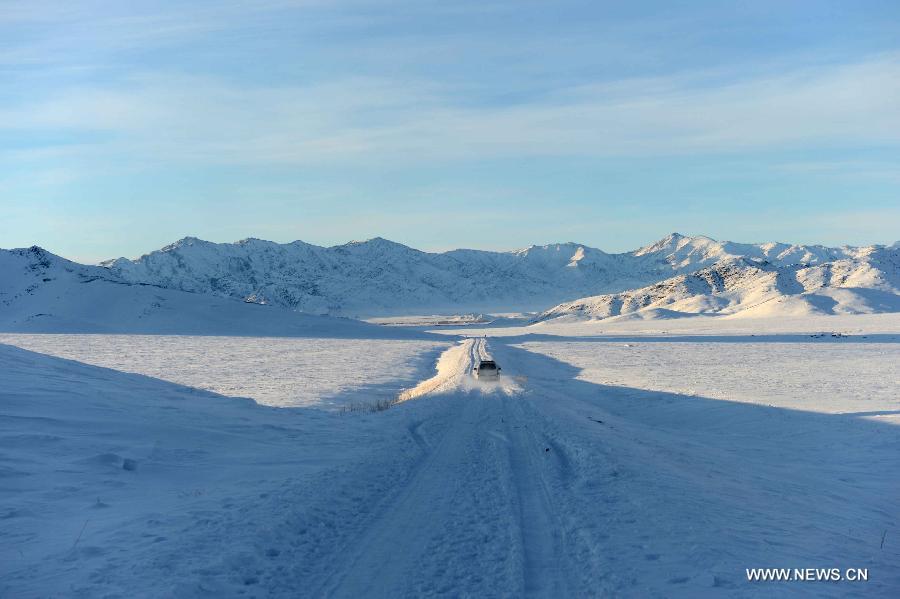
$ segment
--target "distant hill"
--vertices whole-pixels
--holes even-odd
[[[810,314],[864,313],[900,311],[900,248],[895,245],[887,248],[876,246],[843,252],[842,257],[828,261],[827,249],[816,255],[810,254],[801,261],[772,262],[761,258],[729,257],[691,273],[678,275],[648,286],[617,293],[597,295],[563,303],[541,313],[534,321],[621,318],[670,318],[701,314],[727,314],[737,316],[768,316]]]

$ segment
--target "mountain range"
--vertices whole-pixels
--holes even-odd
[[[103,267],[126,281],[273,305],[313,313],[358,316],[469,311],[538,311],[573,298],[620,292],[640,288],[736,258],[767,262],[771,267],[818,265],[843,260],[863,259],[872,248],[778,244],[741,244],[673,233],[657,242],[630,252],[614,254],[576,243],[552,244],[505,252],[460,249],[442,253],[424,252],[380,238],[330,247],[316,246],[299,241],[283,244],[251,238],[233,243],[213,243],[189,237],[133,260],[122,258],[101,263]]]
[[[441,253],[424,252],[380,238],[326,248],[298,241],[284,244],[255,239],[213,244],[190,236],[133,260],[120,258],[92,266],[74,263],[37,247],[0,251],[0,327],[6,330],[51,330],[257,334],[301,334],[309,329],[350,327],[351,321],[315,315],[363,317],[472,312],[525,311],[539,313],[535,321],[561,319],[650,318],[703,314],[759,316],[790,313],[854,313],[900,311],[900,246],[832,247],[775,243],[742,244],[674,233],[654,243],[626,253],[609,253],[577,243],[552,244],[505,252],[460,249]]]

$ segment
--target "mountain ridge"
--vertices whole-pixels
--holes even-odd
[[[674,233],[631,252],[613,254],[575,242],[536,245],[504,252],[463,248],[440,253],[425,252],[379,237],[327,247],[296,241],[284,244],[249,237],[232,243],[216,243],[188,236],[134,260],[119,258],[94,265],[81,265],[36,247],[0,251],[4,261],[16,255],[32,274],[53,264],[79,282],[101,281],[105,286],[139,286],[247,303],[266,304],[291,311],[344,316],[373,316],[521,310],[541,312],[537,319],[622,317],[640,312],[642,316],[694,314],[728,314],[746,311],[750,305],[742,293],[699,282],[714,276],[726,282],[741,278],[755,281],[766,302],[815,311],[893,311],[900,246],[833,247],[779,243],[745,244]],[[10,298],[27,290],[16,286],[15,268],[4,275],[0,287],[0,307],[10,314]],[[54,287],[53,281],[32,277],[28,288]],[[207,300],[176,300],[172,305],[198,305]],[[773,286],[776,279],[790,284],[783,289]],[[65,307],[56,302],[54,310],[65,313]],[[71,290],[89,288],[70,285]],[[118,297],[124,292],[106,292]]]
[[[118,258],[100,264],[124,280],[275,305],[306,312],[355,316],[371,316],[449,310],[486,311],[509,310],[536,311],[573,298],[633,289],[711,265],[729,257],[748,256],[783,264],[817,263],[855,257],[864,253],[865,248],[812,246],[779,243],[745,244],[717,241],[708,237],[674,233],[631,252],[612,253],[574,242],[535,245],[504,252],[470,249],[457,249],[439,253],[423,251],[379,237],[326,247],[298,241],[283,244],[252,238],[230,243],[213,243],[189,236],[133,260]]]
[[[342,318],[304,314],[282,308],[257,306],[229,297],[221,297],[172,289],[143,282],[128,282],[105,267],[79,264],[56,255],[37,246],[0,251],[0,333],[80,333],[299,336],[370,338],[400,338],[415,337],[414,332],[397,330]]]

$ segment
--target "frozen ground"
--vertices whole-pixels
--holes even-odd
[[[437,367],[387,412],[342,414],[307,408],[274,408],[0,345],[0,596],[246,596],[411,597],[415,596],[642,597],[896,597],[900,588],[900,441],[896,319],[834,318],[762,324],[705,319],[665,332],[658,322],[626,330],[601,330],[592,325],[488,329],[489,339],[466,339],[443,353]],[[745,568],[869,568],[869,582],[748,583]],[[490,354],[504,369],[499,383],[481,384],[469,376],[475,360]],[[860,338],[808,336],[818,331],[860,333]],[[125,458],[136,460],[135,469],[123,469]]]
[[[450,344],[441,341],[307,338],[76,334],[0,334],[0,342],[42,353],[126,372],[141,374],[226,395],[251,398],[262,404],[274,406],[340,406],[348,401],[361,401],[360,389],[365,390],[364,401],[393,397],[429,374],[437,355]]]

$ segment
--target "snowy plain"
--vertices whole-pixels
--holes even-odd
[[[408,437],[384,434],[396,430],[396,414],[342,416],[339,412],[293,408],[269,408],[245,399],[231,398],[138,375],[100,368],[0,345],[0,459],[0,597],[88,597],[296,596],[308,583],[308,571],[320,546],[341,544],[335,526],[360,509],[357,501],[384,477],[386,486],[392,462],[409,460],[416,446]],[[376,469],[361,479],[354,471],[358,462]]]
[[[895,597],[900,586],[900,393],[897,314],[760,320],[716,318],[440,329],[447,337],[435,370],[416,365],[436,357],[441,345],[428,340],[408,354],[409,378],[422,377],[393,409],[377,413],[322,410],[336,403],[276,408],[151,378],[84,364],[72,337],[4,335],[2,342],[68,353],[79,362],[0,345],[0,474],[0,595],[20,597],[69,596],[366,596],[693,597],[822,596]],[[748,583],[746,567],[868,567],[867,583]],[[216,344],[271,345],[271,339],[209,337],[188,348],[196,370],[229,368]],[[108,365],[124,368],[129,348],[178,341],[177,337],[89,337]],[[359,351],[348,362],[376,362],[398,348],[346,340],[337,350]],[[470,377],[474,361],[490,355],[504,368],[500,383],[481,383]],[[328,391],[349,402],[372,398],[372,387],[361,377],[349,388]],[[258,366],[277,376],[297,355],[269,367],[270,353],[263,349]],[[164,352],[145,349],[165,375]],[[310,348],[285,338],[282,348]]]
[[[41,353],[126,372],[141,374],[225,395],[253,398],[259,404],[283,407],[314,406],[338,408],[349,402],[378,400],[395,397],[403,390],[429,375],[437,355],[449,346],[449,342],[393,339],[352,339],[167,335],[41,334],[0,334],[0,342]]]

